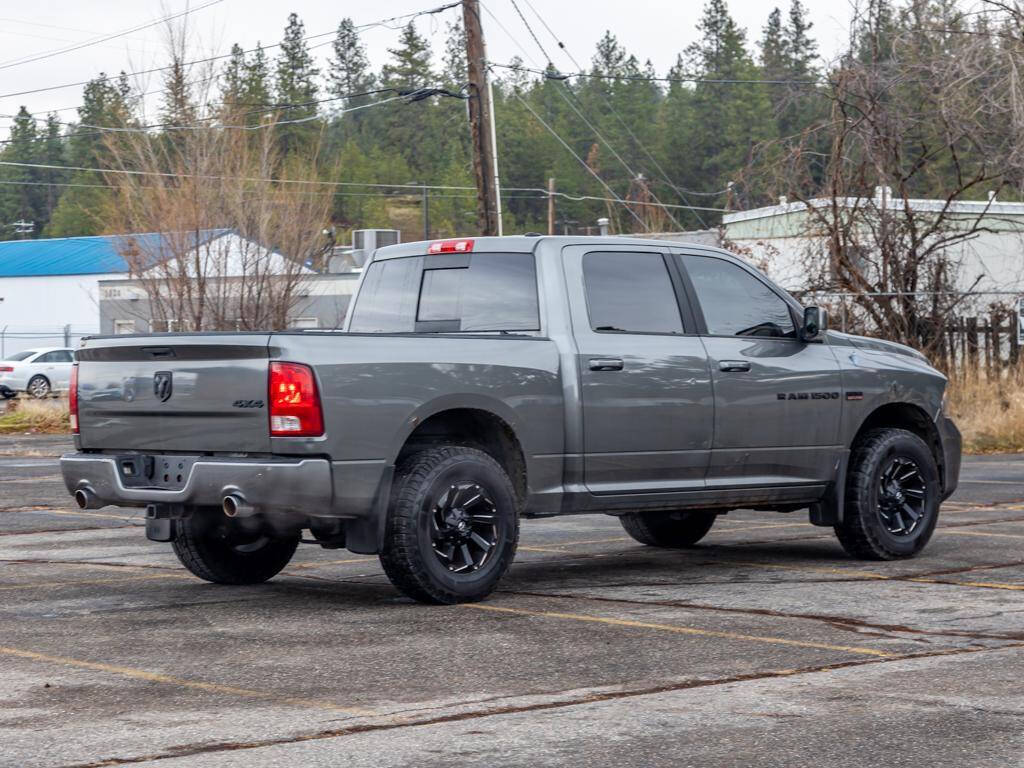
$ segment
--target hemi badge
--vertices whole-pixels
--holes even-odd
[[[863,392],[857,391],[846,392],[846,400],[851,401],[859,401],[864,399]]]

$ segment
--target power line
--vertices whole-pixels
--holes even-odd
[[[683,189],[672,181],[659,163],[614,107],[610,100],[603,92],[599,92],[608,108],[635,143],[644,153],[661,176],[664,181],[680,198],[684,203],[689,204],[686,193],[691,191]],[[528,6],[577,70],[582,70],[583,68],[536,9],[530,0],[524,0]],[[707,228],[707,224],[697,211],[693,208],[693,213],[703,228]]]
[[[618,162],[625,168],[631,179],[640,179],[639,175],[635,172],[610,143],[573,102],[578,100],[566,81],[562,81],[563,88],[573,97],[572,101],[562,90],[558,90],[559,94],[605,147],[609,150]],[[547,58],[547,53],[515,0],[510,1],[536,44]],[[665,213],[678,229],[684,229],[680,223],[667,208],[663,208]],[[649,193],[656,203],[661,203],[657,196],[652,190],[648,189]],[[699,214],[694,211],[694,215],[703,222]],[[522,49],[521,45],[516,41],[517,45]],[[550,57],[548,59],[550,65]]]
[[[0,70],[24,64],[31,63],[89,47],[120,37],[168,22],[223,2],[223,0],[211,0],[203,5],[164,17],[156,21],[67,47],[40,53],[35,55],[31,54],[26,58],[9,60],[5,62],[0,62]]]
[[[551,126],[546,123],[534,109],[517,93],[513,91],[514,95],[538,121],[541,125],[547,129],[562,145],[606,190],[619,204],[625,205],[630,214],[638,221],[645,230],[649,231],[647,224],[626,202],[622,200],[606,182],[591,168]]]
[[[545,57],[549,64],[553,61],[535,33],[519,6],[516,0],[509,0],[534,42]]]
[[[103,174],[117,174],[174,178],[195,178],[207,180],[236,180],[258,182],[272,181],[277,184],[291,184],[313,186],[344,187],[363,187],[379,189],[397,189],[421,192],[424,188],[432,190],[476,192],[476,186],[448,185],[439,184],[427,185],[402,183],[356,182],[296,179],[274,179],[255,177],[229,177],[213,175],[181,174],[166,172],[95,168],[76,166],[62,166],[47,164],[0,161],[0,166],[32,168],[40,170],[79,171]],[[655,203],[643,202],[630,203],[617,196],[605,197],[590,195],[576,195],[560,191],[554,193],[557,197],[575,202],[588,201],[611,202],[628,206],[634,205],[661,206]],[[47,185],[78,186],[72,182],[38,182],[14,180],[5,180],[0,183],[12,185]],[[549,194],[548,190],[541,188],[504,187],[504,191],[534,193],[541,199]],[[678,209],[687,209],[691,206],[663,204],[667,207]],[[720,208],[699,208],[706,211],[725,212]],[[597,177],[605,187],[603,180]],[[609,190],[613,196],[615,191]]]
[[[284,125],[304,123],[322,119],[321,115],[315,114],[307,117],[290,120],[280,120],[252,125],[222,125],[165,123],[135,126],[102,126],[61,121],[54,121],[61,125],[91,129],[92,132],[76,133],[75,137],[108,133],[148,133],[157,129],[167,131],[192,130],[202,130],[211,128],[253,131]],[[399,91],[392,97],[335,111],[333,117],[391,103],[398,100],[404,100],[408,103],[421,100],[432,95],[441,95],[457,98],[469,98],[441,88],[425,88],[412,90],[389,88],[336,97],[309,103],[320,103],[358,97],[378,93]],[[304,105],[268,105],[265,109],[244,113],[240,117],[265,113],[267,109],[278,108],[291,109]],[[198,119],[210,122],[220,118],[216,115]],[[46,118],[32,117],[33,120],[47,122]],[[9,139],[0,142],[4,144],[14,141]],[[0,117],[17,117],[9,115],[0,115]]]
[[[436,14],[460,5],[459,1],[440,6],[355,26],[355,29],[360,30],[387,25],[398,21],[412,19],[420,16]],[[227,53],[190,61],[132,72],[122,73],[116,76],[132,77],[152,74],[169,70],[177,66],[184,67],[216,61],[232,57],[235,53]],[[0,94],[0,99],[87,85],[92,80],[87,80],[27,90]],[[283,43],[276,43],[263,46],[242,51],[244,55],[260,50],[268,50],[280,47]],[[301,39],[307,41],[337,34],[335,29],[327,32],[307,36]],[[104,80],[109,80],[111,76],[105,76]]]
[[[515,71],[533,73],[552,80],[565,80],[573,78],[581,78],[643,82],[683,83],[725,85],[796,85],[815,86],[824,84],[823,80],[763,79],[722,79],[698,77],[684,77],[624,74],[612,74],[580,71],[567,73],[563,72],[552,72],[536,68],[527,67],[517,64],[504,64],[496,62],[488,62],[489,66]]]

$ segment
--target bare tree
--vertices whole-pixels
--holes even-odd
[[[123,133],[109,143],[115,164],[106,181],[115,188],[116,202],[107,225],[113,231],[162,234],[159,238],[125,238],[123,251],[132,277],[140,283],[149,300],[152,317],[166,327],[187,330],[278,329],[286,326],[312,272],[305,264],[318,257],[323,244],[322,229],[329,218],[330,193],[317,183],[316,154],[283,158],[277,148],[276,123],[270,118],[255,129],[247,128],[241,116],[226,114],[216,123],[202,120],[162,132],[140,130]]]
[[[995,194],[1008,187],[1021,191],[1024,165],[1024,95],[1019,76],[1022,49],[1020,39],[998,41],[987,24],[973,23],[952,4],[913,0],[893,19],[878,12],[883,5],[873,1],[854,21],[854,39],[848,52],[836,65],[819,93],[830,105],[819,121],[761,153],[772,160],[752,169],[756,182],[793,202],[806,223],[801,234],[809,245],[806,257],[806,288],[854,294],[854,305],[867,329],[942,356],[943,328],[975,287],[961,271],[962,246],[993,226]]]

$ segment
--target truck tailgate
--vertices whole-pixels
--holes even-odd
[[[270,452],[270,443],[267,408],[268,334],[218,334],[214,335],[177,335],[90,339],[77,351],[80,436],[82,449],[252,453]]]

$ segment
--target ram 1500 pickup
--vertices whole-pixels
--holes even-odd
[[[321,546],[377,554],[395,587],[417,600],[439,603],[479,600],[494,589],[516,552],[520,519],[583,513],[614,514],[631,537],[653,547],[690,547],[708,533],[718,516],[738,508],[785,512],[808,509],[811,524],[832,527],[846,552],[857,558],[900,559],[921,552],[935,529],[941,502],[957,488],[961,438],[944,407],[945,378],[908,346],[829,331],[824,310],[801,305],[741,259],[714,248],[633,239],[524,236],[405,244],[377,250],[365,269],[342,331],[171,334],[88,338],[77,351],[71,401],[77,451],[61,459],[66,487],[85,510],[110,505],[146,507],[146,536],[171,543],[182,564],[203,580],[232,584],[264,582],[288,564],[305,530]]]

